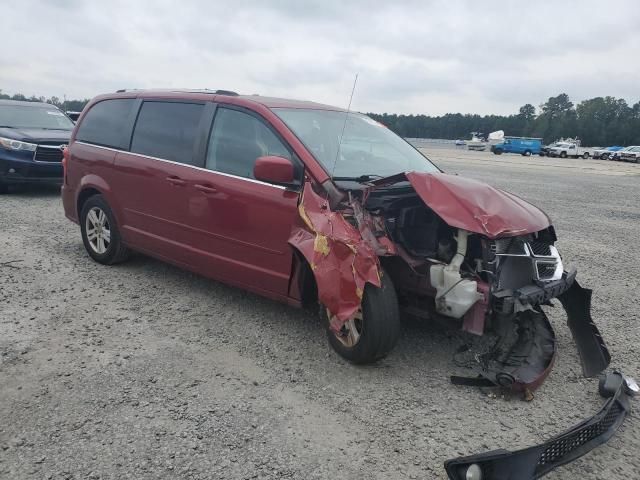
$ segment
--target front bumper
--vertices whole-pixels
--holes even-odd
[[[599,390],[601,395],[608,399],[598,413],[563,433],[539,445],[512,452],[502,449],[475,455],[448,460],[444,463],[447,474],[451,480],[487,479],[494,480],[533,480],[541,477],[553,469],[576,459],[609,440],[630,412],[630,399],[634,394],[629,381],[619,372],[612,372],[602,377]]]
[[[0,155],[0,183],[8,184],[29,183],[62,183],[63,175],[63,168],[61,163],[57,162],[39,162],[31,160],[12,158],[8,155]]]
[[[560,279],[549,281],[540,281],[535,284],[525,286],[515,290],[501,290],[493,293],[494,297],[497,301],[495,307],[496,310],[505,314],[513,312],[516,303],[538,305],[544,304],[548,302],[552,299],[558,297],[570,288],[575,281],[577,270],[573,269],[570,271],[565,271]]]
[[[464,385],[484,385],[491,384],[527,394],[536,389],[550,373],[556,354],[556,341],[553,329],[540,305],[546,304],[553,298],[558,298],[567,314],[567,324],[570,329],[580,357],[583,374],[587,377],[597,376],[609,366],[611,356],[591,315],[591,290],[582,288],[576,280],[576,271],[565,272],[560,279],[528,286],[515,290],[505,290],[494,293],[494,326],[501,337],[494,348],[487,352],[476,356],[478,378],[452,376],[452,383]]]

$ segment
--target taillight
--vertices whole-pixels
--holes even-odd
[[[63,174],[64,183],[66,184],[67,182],[67,163],[69,156],[69,154],[68,147],[64,147],[62,152],[63,156],[62,160]]]

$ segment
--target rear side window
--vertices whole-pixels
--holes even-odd
[[[206,168],[247,178],[254,178],[253,170],[256,159],[261,156],[270,155],[283,157],[291,160],[291,153],[279,139],[264,123],[254,116],[239,111],[223,108],[219,108],[216,114],[210,139],[206,161]]]
[[[192,165],[196,163],[194,157],[194,148],[198,134],[200,122],[205,105],[199,104],[169,102],[159,102],[153,101],[143,103],[136,122],[131,145],[131,152]]]
[[[126,147],[127,139],[127,120],[135,99],[113,99],[99,102],[92,107],[83,118],[76,135],[76,140],[103,146],[122,149]]]

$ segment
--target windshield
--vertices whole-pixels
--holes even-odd
[[[274,108],[273,110],[287,125],[329,173],[334,177],[358,177],[363,176],[384,177],[403,172],[413,171],[420,172],[438,172],[438,168],[416,149],[381,124],[362,114],[334,111],[307,109]]]
[[[74,125],[71,120],[55,107],[50,108],[20,105],[0,105],[0,126],[4,127],[19,128],[49,129],[60,130],[69,130],[73,129]]]

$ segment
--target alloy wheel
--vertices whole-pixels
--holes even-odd
[[[333,332],[333,334],[345,347],[352,348],[358,343],[362,335],[363,329],[363,315],[361,307],[353,317],[345,323],[338,333]],[[331,318],[331,316],[327,310],[328,317]]]
[[[100,207],[92,207],[89,211],[86,217],[85,224],[86,237],[90,246],[95,253],[104,254],[108,249],[111,242],[111,231],[109,222],[106,214]]]

